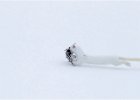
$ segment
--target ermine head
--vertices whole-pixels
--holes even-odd
[[[67,49],[66,48],[66,52],[64,53],[66,53],[66,57],[69,61],[70,62],[74,65],[80,65],[84,62],[83,61],[85,55],[81,48],[75,43]]]

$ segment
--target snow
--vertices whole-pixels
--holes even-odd
[[[122,99],[140,99],[140,63],[137,62],[133,62],[131,67],[123,66],[125,65],[115,67],[113,66],[103,66],[91,65],[73,66],[67,62],[64,51],[66,48],[76,42],[77,44],[81,46],[86,53],[92,55],[117,55],[127,57],[140,57],[140,45],[139,47],[140,39],[140,2],[128,2],[124,1],[120,2],[100,2],[93,2],[89,1],[77,2],[63,2],[65,1],[53,2],[26,2],[0,2],[0,98],[28,98],[59,99],[101,99],[105,98]]]

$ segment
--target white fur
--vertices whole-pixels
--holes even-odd
[[[129,62],[125,61],[127,60],[120,59],[120,57],[116,56],[89,56],[85,55],[85,54],[82,50],[77,44],[73,44],[70,48],[70,49],[74,55],[72,56],[73,62],[71,62],[75,65],[80,65],[84,63],[93,64],[98,64],[102,65],[106,64],[104,65],[110,64],[115,65],[119,65],[123,64],[130,65]]]

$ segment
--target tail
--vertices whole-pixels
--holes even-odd
[[[128,62],[133,62],[131,61],[136,62],[140,62],[140,58],[129,58],[121,57],[119,58],[125,65],[130,66],[132,65]]]
[[[128,58],[120,57],[120,59],[127,61],[133,61],[140,62],[140,58]]]

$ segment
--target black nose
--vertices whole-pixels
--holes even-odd
[[[66,57],[71,63],[71,57],[72,53],[70,49],[70,46],[67,50],[66,48]]]

